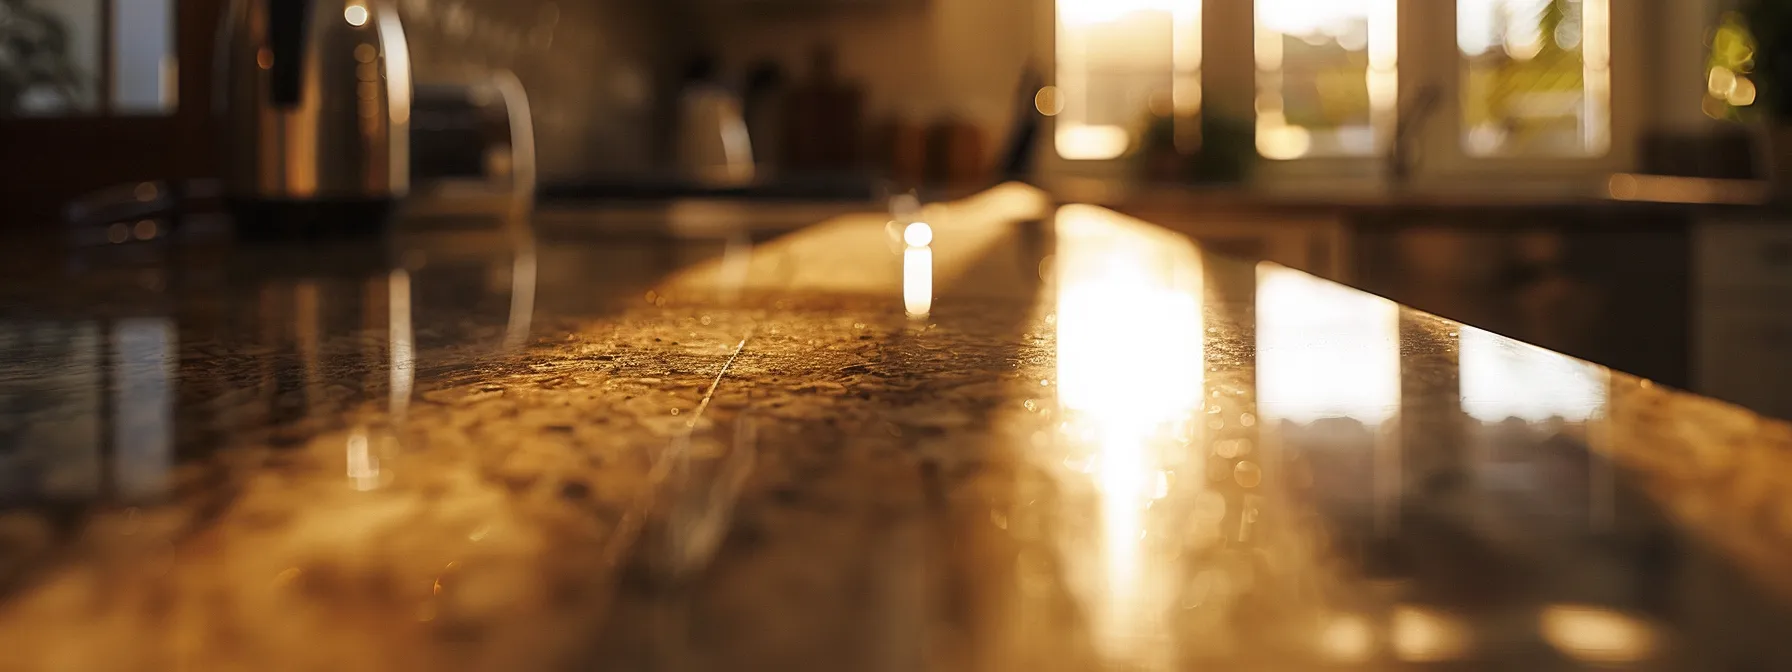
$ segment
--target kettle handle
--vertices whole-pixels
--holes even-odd
[[[303,90],[304,48],[310,13],[311,0],[269,0],[267,34],[272,57],[270,95],[274,106],[286,108],[296,107],[300,104]]]

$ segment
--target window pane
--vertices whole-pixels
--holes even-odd
[[[1583,156],[1603,154],[1609,148],[1609,0],[1458,0],[1458,43],[1464,57],[1463,146],[1470,155]]]
[[[1058,3],[1057,84],[1063,109],[1058,115],[1056,147],[1063,158],[1096,160],[1117,158],[1133,145],[1136,131],[1152,118],[1191,117],[1199,110],[1200,0],[1062,0]]]
[[[24,0],[0,3],[0,115],[35,116],[57,116],[92,112],[98,109],[101,43],[100,0]]]
[[[1317,156],[1370,156],[1391,133],[1397,93],[1396,66],[1397,0],[1256,0],[1256,55],[1258,67],[1258,149],[1263,156],[1276,160]]]
[[[176,73],[173,34],[173,0],[114,0],[115,43],[113,55],[114,71],[112,110],[122,113],[166,113],[174,111],[176,96]]]

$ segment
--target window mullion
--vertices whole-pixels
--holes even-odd
[[[117,30],[114,0],[99,0],[99,73],[96,100],[100,116],[105,117],[112,116],[114,111],[114,90],[116,86],[116,68]]]
[[[1457,43],[1455,0],[1404,0],[1401,9],[1402,37],[1401,80],[1399,109],[1411,116],[1414,112],[1412,103],[1426,87],[1434,89],[1437,98],[1422,118],[1402,119],[1401,124],[1418,125],[1414,131],[1421,157],[1433,157],[1415,167],[1421,173],[1435,173],[1437,166],[1459,163],[1464,157],[1459,139],[1463,92],[1461,58]]]

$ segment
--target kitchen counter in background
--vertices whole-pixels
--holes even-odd
[[[1772,669],[1789,666],[1792,426],[1400,306],[1275,264],[1221,257],[1168,230],[1089,206],[1048,207],[1042,194],[1012,184],[928,212],[929,232],[892,226],[883,214],[848,214],[776,232],[729,228],[727,211],[685,236],[597,235],[573,211],[444,232],[413,219],[387,245],[259,248],[164,240],[46,253],[15,245],[0,280],[0,649],[0,669],[691,670],[1315,668],[1440,663],[1483,669]],[[652,216],[589,210],[598,219]]]
[[[1060,199],[1088,198],[1197,238],[1208,248],[1289,264],[1419,308],[1556,350],[1749,406],[1778,417],[1792,418],[1792,376],[1763,371],[1792,371],[1792,358],[1780,346],[1792,330],[1792,316],[1778,297],[1792,282],[1792,209],[1763,201],[1765,190],[1758,182],[1620,174],[1589,184],[1569,180],[1414,186],[1392,190],[1370,183],[1243,188],[1121,187],[1096,181],[1059,185]]]

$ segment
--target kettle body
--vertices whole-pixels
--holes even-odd
[[[719,187],[733,187],[751,183],[755,177],[755,166],[748,128],[743,116],[739,99],[721,86],[697,82],[689,87],[682,97],[678,153],[681,170],[686,177],[706,186]]]
[[[394,5],[387,0],[232,0],[218,34],[218,121],[225,138],[222,183],[226,200],[259,208],[279,204],[365,206],[384,210],[409,191],[409,131],[413,86],[408,46]]]

